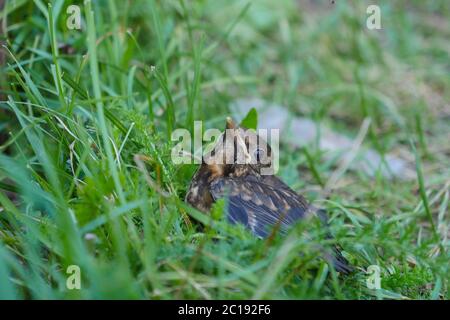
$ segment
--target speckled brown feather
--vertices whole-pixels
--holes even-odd
[[[325,212],[317,209],[307,203],[306,199],[291,189],[287,185],[274,175],[260,175],[258,166],[242,164],[209,164],[203,163],[195,174],[193,178],[186,197],[186,201],[199,210],[208,213],[213,203],[219,199],[225,198],[227,202],[228,220],[232,223],[240,223],[247,227],[257,236],[263,238],[267,237],[275,227],[283,234],[300,219],[308,219],[312,217],[317,217],[326,225],[327,221]],[[324,257],[333,263],[338,271],[349,272],[348,263],[336,248],[332,254],[324,253]],[[219,155],[223,150],[214,149]],[[227,129],[232,125],[227,122]]]
[[[233,223],[239,223],[243,224],[259,237],[264,238],[269,235],[273,227],[278,226],[283,233],[296,221],[303,218],[310,214],[308,207],[309,207],[304,198],[287,188],[276,188],[270,185],[264,183],[254,175],[244,175],[246,176],[228,177],[224,177],[216,179],[210,184],[210,191],[214,201],[226,197],[228,202],[228,220]]]

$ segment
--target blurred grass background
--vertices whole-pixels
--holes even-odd
[[[0,297],[44,299],[61,298],[130,298],[164,299],[179,298],[210,299],[216,298],[359,299],[387,298],[404,299],[448,299],[449,259],[448,249],[449,221],[448,213],[450,148],[449,1],[377,1],[381,8],[382,30],[367,30],[366,23],[368,1],[183,1],[95,1],[91,2],[2,0],[1,22],[0,131]],[[316,241],[326,241],[318,228],[300,225],[285,239],[277,239],[273,242],[257,240],[239,227],[230,227],[223,221],[221,204],[215,208],[212,220],[187,206],[182,202],[195,166],[174,166],[170,159],[170,132],[180,126],[192,130],[193,120],[203,120],[205,128],[222,128],[231,103],[240,97],[257,97],[283,105],[293,113],[328,125],[342,133],[355,137],[365,117],[372,120],[365,142],[380,153],[401,152],[416,169],[416,180],[389,180],[381,175],[370,177],[360,172],[348,172],[323,205],[332,217],[332,231],[348,259],[358,268],[350,277],[338,277],[317,255],[312,242],[299,235],[306,229]],[[280,175],[296,190],[313,200],[321,193],[317,174],[326,182],[338,165],[340,160],[324,161],[322,152],[312,145],[305,152],[290,149],[282,140]],[[80,6],[82,17],[81,30],[68,30],[66,8],[72,3]],[[82,290],[66,289],[67,266],[79,265],[82,277]],[[366,269],[370,265],[380,265],[382,290],[368,290]]]

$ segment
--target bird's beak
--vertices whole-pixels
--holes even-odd
[[[239,144],[242,149],[244,153],[245,160],[245,164],[249,164],[251,161],[251,157],[248,151],[247,152],[247,147],[244,141],[240,135],[238,134],[237,133],[236,140],[238,144]]]
[[[236,127],[235,123],[234,122],[231,117],[227,117],[226,120],[226,129],[235,129]]]
[[[230,129],[234,130],[236,137],[236,141],[242,150],[244,154],[245,160],[245,164],[249,164],[251,161],[251,157],[248,151],[245,143],[238,130],[239,130],[235,123],[232,119],[231,117],[227,117],[226,120],[226,129]]]

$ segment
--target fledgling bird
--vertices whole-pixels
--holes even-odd
[[[260,174],[266,169],[272,165],[272,151],[268,143],[258,136],[256,132],[235,125],[231,118],[227,118],[226,129],[211,152],[203,157],[202,163],[193,177],[186,196],[186,201],[194,207],[203,212],[209,212],[213,203],[219,199],[225,198],[227,205],[227,218],[229,222],[242,224],[258,237],[267,238],[276,227],[283,234],[300,219],[306,219],[317,216],[326,227],[327,221],[325,212],[310,205],[303,196],[298,194],[273,174]],[[352,270],[347,261],[341,254],[338,248],[334,248],[332,253],[324,252],[323,257],[335,266],[336,271],[343,273],[348,273]]]

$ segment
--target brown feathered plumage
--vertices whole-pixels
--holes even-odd
[[[270,165],[272,153],[269,145],[255,134],[243,128],[236,127],[232,121],[227,119],[227,129],[235,129],[236,134],[229,145],[225,143],[226,133],[222,134],[222,138],[210,154],[204,157],[203,162],[193,178],[186,197],[186,201],[199,210],[208,213],[213,203],[219,199],[226,198],[227,208],[227,218],[229,222],[242,224],[250,230],[257,236],[263,238],[269,236],[275,226],[284,234],[295,223],[299,220],[317,216],[326,226],[327,222],[326,214],[323,210],[319,210],[308,204],[305,198],[295,192],[274,175],[261,175],[261,169]],[[334,264],[337,271],[348,273],[351,269],[336,247],[333,253],[329,254],[324,253],[324,257]],[[232,163],[223,163],[225,158],[231,153],[235,156],[239,149],[244,147],[243,153],[247,160],[256,160],[244,164]],[[248,137],[254,134],[257,142],[256,147],[252,148],[249,144]]]

